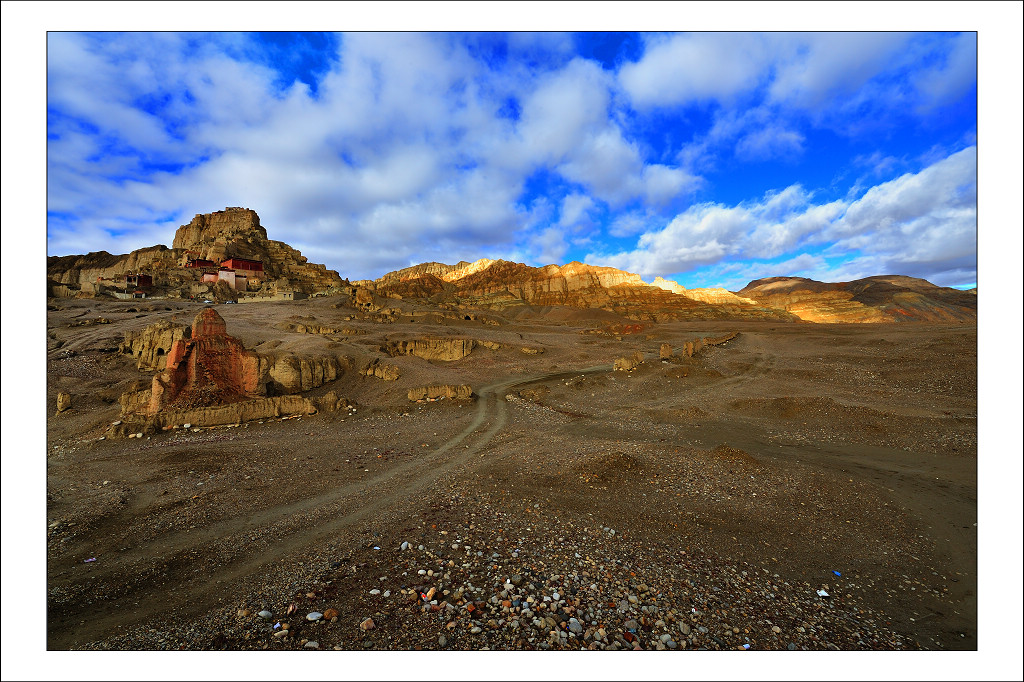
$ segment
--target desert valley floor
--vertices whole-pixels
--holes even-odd
[[[277,342],[299,354],[329,346],[363,368],[389,339],[425,336],[488,341],[454,363],[395,357],[402,378],[391,382],[353,370],[307,394],[331,390],[353,402],[354,409],[208,428],[172,429],[142,438],[101,438],[120,417],[120,393],[151,379],[116,349],[126,331],[174,317],[188,324],[203,305],[181,301],[56,300],[47,312],[47,648],[53,650],[503,649],[977,650],[977,330],[975,324],[830,324],[712,321],[649,323],[631,330],[604,313],[552,308],[488,314],[473,319],[406,317],[381,325],[325,297],[306,301],[214,306],[247,349]],[[471,385],[472,400],[409,401],[408,388],[438,383]],[[301,334],[281,323],[340,324],[345,314],[350,335]],[[735,339],[679,358],[686,341],[737,332]],[[645,361],[632,371],[612,371],[612,361],[639,351]],[[72,394],[72,407],[58,415],[53,408],[59,391]],[[675,359],[658,358],[663,343],[673,346]]]

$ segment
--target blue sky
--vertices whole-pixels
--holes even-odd
[[[121,253],[158,243],[170,244],[175,229],[195,214],[237,205],[256,209],[269,234],[351,279],[370,278],[417,262],[502,258],[540,265],[577,260],[675,280],[688,287],[721,286],[734,290],[759,277],[791,274],[835,282],[879,274],[910,274],[945,286],[973,286],[977,278],[977,33],[962,33],[274,33],[50,33],[46,43],[47,253],[60,255],[100,250]]]

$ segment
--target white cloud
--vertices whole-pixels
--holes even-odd
[[[771,34],[774,62],[774,76],[768,91],[771,99],[809,110],[820,108],[830,99],[850,97],[872,78],[891,65],[893,56],[905,48],[912,35],[893,32],[875,33],[865,32],[830,33]]]
[[[597,197],[614,206],[624,204],[641,192],[640,176],[643,171],[643,163],[636,145],[625,140],[617,128],[610,126],[593,135],[589,135],[573,149],[566,162],[558,166],[558,171],[566,178],[585,187]]]
[[[650,164],[643,169],[641,180],[645,200],[648,205],[658,208],[668,205],[675,200],[692,192],[701,186],[704,182],[701,178],[682,169],[659,164]]]
[[[977,172],[976,147],[972,146],[955,153],[915,174],[906,174],[894,180],[872,187],[859,199],[851,204],[843,217],[820,237],[825,240],[849,240],[859,235],[872,234],[881,235],[895,229],[903,232],[914,231],[913,226],[942,220],[947,209],[963,209],[973,212],[977,199]]]
[[[553,226],[540,231],[530,238],[529,243],[533,251],[535,261],[544,264],[561,263],[564,256],[569,247],[563,229],[557,226]]]
[[[757,34],[698,33],[648,37],[644,54],[639,61],[625,64],[618,74],[623,89],[638,107],[667,106],[699,101],[728,99],[754,88],[769,66],[763,37]]]
[[[964,32],[953,40],[948,52],[942,55],[942,63],[917,73],[913,79],[914,85],[922,98],[918,110],[925,111],[941,106],[957,99],[975,84],[977,76],[977,34],[972,32]]]
[[[621,213],[614,218],[609,226],[608,230],[609,234],[615,237],[626,237],[641,233],[650,228],[652,221],[652,216],[640,211],[631,211],[629,212]]]
[[[170,241],[175,221],[228,205],[250,206],[259,212],[272,237],[292,242],[317,263],[345,253],[346,275],[374,276],[376,266],[401,267],[412,253],[522,253],[550,260],[583,243],[597,216],[609,215],[606,235],[639,237],[636,250],[607,255],[630,270],[661,274],[724,258],[774,257],[802,247],[815,231],[840,217],[846,203],[813,204],[811,194],[796,186],[758,200],[730,206],[708,201],[680,212],[687,198],[710,186],[701,175],[714,166],[717,151],[731,150],[739,161],[802,155],[809,139],[793,117],[779,116],[780,101],[814,102],[820,93],[853,92],[884,70],[876,56],[854,59],[854,84],[835,83],[837,62],[809,63],[828,46],[821,36],[699,34],[650,38],[644,56],[615,75],[588,59],[570,58],[565,36],[509,37],[508,51],[531,58],[484,63],[465,42],[447,35],[360,33],[341,37],[313,96],[306,84],[281,82],[278,71],[238,57],[251,48],[242,37],[165,34],[87,35],[54,33],[48,39],[48,208],[53,214],[48,231],[49,253],[80,252],[85,241],[74,234],[75,219],[89,235],[89,249],[126,250]],[[635,105],[653,108],[697,100],[710,102],[711,127],[677,156],[653,144],[654,135],[628,111],[627,96]],[[841,248],[854,249],[873,215],[904,220],[869,191],[832,230]],[[943,74],[965,74],[969,43],[946,49],[932,76],[921,75],[918,88],[937,103],[954,96],[935,85]],[[904,228],[920,235],[953,222],[969,235],[970,219],[951,204],[945,214],[936,211],[905,221]],[[871,37],[839,43],[845,55],[860,46],[899,44],[897,38]],[[910,182],[895,201],[913,214],[915,191]],[[548,203],[537,201],[535,182],[551,193]],[[923,262],[930,253],[905,250],[907,257]],[[499,115],[514,100],[519,117]],[[930,53],[940,48],[918,40],[916,49]],[[732,100],[753,104],[738,110],[724,106]]]
[[[736,145],[736,156],[741,159],[748,160],[762,160],[780,157],[798,157],[803,151],[804,135],[794,131],[774,126],[751,131],[740,138]]]
[[[558,226],[564,229],[571,229],[589,226],[591,223],[589,212],[594,209],[595,203],[589,196],[577,193],[566,196],[563,201],[559,219]]]
[[[838,200],[820,204],[812,203],[813,195],[796,185],[766,195],[761,201],[742,203],[732,207],[708,202],[690,207],[663,227],[640,234],[634,250],[609,254],[596,252],[586,258],[650,277],[686,271],[726,259],[752,259],[756,261],[783,256],[801,248],[823,249],[826,255],[853,259],[856,269],[868,264],[877,269],[858,276],[899,273],[914,275],[967,269],[976,256],[976,150],[971,146],[918,172],[872,187],[857,201]]]
[[[596,63],[576,58],[562,70],[543,79],[537,88],[524,99],[519,132],[528,160],[556,164],[563,161],[568,154],[588,141],[594,146],[593,138],[602,132],[606,125],[610,98],[608,88],[610,78]]]

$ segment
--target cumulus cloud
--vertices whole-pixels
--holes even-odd
[[[748,160],[761,160],[779,157],[798,157],[803,151],[804,136],[797,132],[777,127],[768,127],[746,133],[736,144],[736,156],[741,159]]]
[[[855,32],[856,33],[776,34],[771,36],[774,67],[774,76],[769,89],[769,97],[775,101],[783,101],[804,109],[814,109],[829,101],[835,101],[836,96],[849,97],[859,90],[872,78],[878,75],[891,65],[893,56],[905,48],[912,35],[894,32],[875,33]]]
[[[244,34],[50,34],[48,41],[48,252],[58,254],[100,249],[118,252],[170,241],[175,228],[195,214],[234,204],[256,208],[273,237],[290,242],[311,258],[359,279],[407,265],[408,261],[516,253],[534,264],[581,256],[581,247],[630,269],[659,274],[735,258],[773,258],[804,247],[823,228],[840,249],[857,249],[873,216],[885,214],[917,234],[951,223],[971,232],[965,201],[911,220],[887,210],[880,192],[851,191],[846,202],[815,201],[814,192],[795,185],[750,201],[716,202],[714,175],[721,152],[744,164],[794,159],[807,152],[813,138],[799,107],[836,108],[836,92],[851,102],[885,81],[886,60],[901,44],[931,66],[899,80],[894,96],[941,105],[961,93],[972,53],[970,40],[890,36],[844,37],[837,43],[851,70],[843,77],[842,59],[827,56],[828,39],[804,34],[689,34],[646,37],[642,56],[615,69],[574,54],[578,36],[355,33],[325,40],[321,63],[298,74],[296,65],[316,55],[300,45],[300,57],[275,59]],[[596,239],[638,237],[636,249],[620,252]],[[704,105],[701,116],[664,117],[665,110]],[[915,191],[908,180],[895,201],[910,210]],[[946,256],[904,249],[904,256],[916,263]],[[881,159],[873,182],[886,178]],[[769,185],[760,185],[749,196],[761,196]]]
[[[948,273],[969,268],[977,249],[976,180],[976,149],[971,146],[917,172],[871,187],[860,199],[814,203],[812,194],[796,184],[764,196],[761,200],[729,206],[714,202],[692,206],[661,228],[641,233],[633,250],[610,253],[593,252],[587,258],[649,277],[683,272],[722,261],[744,259],[756,263],[802,250],[818,250],[817,254],[804,252],[805,257],[829,256],[847,258],[853,265],[830,276],[896,274]],[[789,268],[797,262],[784,261]]]
[[[973,215],[977,200],[977,148],[972,146],[955,153],[917,173],[905,174],[894,180],[872,187],[862,197],[851,204],[843,217],[822,233],[821,239],[859,245],[873,238],[898,231],[902,234],[912,233],[924,226],[944,222],[953,214]]]
[[[580,194],[572,194],[565,197],[563,201],[558,224],[561,228],[570,229],[590,226],[591,220],[589,213],[595,206],[593,199],[586,195]]]
[[[919,110],[926,111],[949,103],[962,96],[975,85],[977,73],[977,33],[966,32],[957,36],[948,47],[940,48],[939,64],[919,72],[914,77],[914,86],[920,94]]]
[[[677,105],[688,102],[727,99],[753,89],[769,65],[765,60],[767,53],[764,37],[757,34],[697,33],[698,34],[656,35],[647,38],[643,56],[639,61],[625,64],[619,72],[619,79],[623,89],[638,107]]]

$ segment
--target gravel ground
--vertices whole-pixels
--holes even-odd
[[[396,383],[350,373],[326,387],[356,402],[354,411],[110,441],[97,439],[120,412],[115,399],[126,387],[149,379],[111,351],[125,328],[195,311],[153,309],[144,320],[108,304],[74,302],[49,313],[48,407],[61,389],[73,393],[73,410],[47,420],[47,647],[52,650],[431,650],[602,650],[887,651],[977,649],[977,403],[975,327],[911,325],[649,324],[637,335],[593,334],[583,322],[517,321],[380,324],[357,316],[344,322],[364,331],[346,341],[268,329],[296,314],[293,306],[223,309],[229,328],[251,347],[276,335],[295,352],[315,352],[334,342],[365,363],[383,340],[426,334],[476,337],[496,343],[452,364],[394,357],[403,377]],[[473,385],[474,400],[409,403],[406,388],[439,380]],[[658,347],[737,330],[738,338],[688,359],[658,360]],[[351,313],[322,300],[302,308],[302,318],[330,324]],[[638,349],[647,361],[633,372],[611,372],[611,361]],[[111,323],[69,328],[67,323],[102,315]]]

